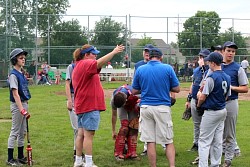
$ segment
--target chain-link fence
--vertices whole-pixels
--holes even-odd
[[[211,44],[205,44],[204,37],[214,34],[210,30],[206,30],[202,24],[206,18],[195,18],[199,24],[190,25],[194,27],[194,31],[184,32],[184,24],[190,17],[148,17],[127,15],[121,16],[91,15],[60,15],[61,20],[67,21],[72,20],[78,20],[80,25],[83,27],[80,32],[76,30],[57,30],[57,32],[52,28],[52,24],[54,21],[55,15],[47,15],[38,14],[34,15],[16,14],[12,13],[7,15],[5,19],[1,20],[2,25],[0,33],[0,40],[2,45],[0,53],[1,62],[0,71],[0,80],[5,81],[7,77],[10,67],[9,58],[9,54],[12,49],[20,46],[29,52],[28,65],[33,61],[36,61],[36,71],[40,68],[40,64],[45,60],[50,64],[59,68],[66,69],[66,64],[71,63],[68,60],[57,58],[56,64],[52,64],[51,61],[55,56],[55,52],[62,54],[67,54],[72,60],[72,54],[76,47],[81,47],[82,43],[75,45],[70,45],[66,42],[62,43],[55,43],[51,37],[55,33],[64,35],[65,36],[76,33],[85,35],[87,43],[91,43],[94,35],[99,32],[93,30],[97,22],[106,17],[111,19],[124,25],[126,33],[124,46],[126,46],[126,50],[124,54],[128,54],[128,60],[132,66],[134,62],[131,62],[131,55],[134,50],[143,49],[142,47],[137,47],[138,40],[144,37],[150,37],[156,46],[163,50],[165,57],[165,62],[171,64],[178,64],[181,66],[188,60],[194,59],[197,55],[193,54],[194,49],[196,53],[203,48],[210,48],[215,41],[211,41]],[[249,41],[246,37],[250,36],[250,19],[222,18],[221,17],[219,34],[223,34],[232,29],[232,33],[229,33],[231,41],[237,41],[239,34],[245,39],[246,44],[244,48],[239,48],[239,50],[249,50]],[[186,47],[180,47],[177,41],[180,40],[180,33],[185,33],[193,34],[197,37],[198,45]],[[116,46],[110,46],[104,43],[100,43],[97,47],[103,50],[110,50]],[[235,61],[240,62],[243,60],[243,56],[248,56],[247,54],[245,55],[238,55],[235,57]],[[118,33],[113,30],[108,30],[107,33]],[[74,40],[74,36],[73,36],[67,40]],[[22,20],[29,20],[30,22],[22,22]],[[123,58],[123,54],[120,61],[124,61]],[[184,55],[181,53],[187,50]],[[45,25],[43,20],[47,21]],[[189,39],[184,39],[188,42]]]

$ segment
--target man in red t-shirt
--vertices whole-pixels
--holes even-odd
[[[92,160],[92,152],[93,138],[96,130],[98,129],[100,120],[100,111],[106,110],[105,102],[104,98],[104,94],[100,80],[99,76],[102,66],[111,60],[113,56],[123,51],[125,46],[121,45],[117,46],[114,50],[106,55],[96,60],[97,54],[101,53],[92,46],[87,44],[79,48],[74,51],[74,57],[76,64],[72,75],[72,83],[74,88],[75,98],[74,107],[75,105],[75,111],[78,117],[78,134],[76,140],[76,157],[74,167],[84,166],[84,163],[82,159],[82,152],[83,146],[85,149],[85,160],[86,164],[85,167],[95,167]]]

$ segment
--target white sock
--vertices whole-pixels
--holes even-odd
[[[75,163],[77,164],[81,164],[82,162],[82,156],[78,156],[76,155]]]
[[[85,155],[86,166],[92,166],[93,162],[92,159],[92,155]]]

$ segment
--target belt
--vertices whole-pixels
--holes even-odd
[[[225,101],[230,101],[235,100],[237,99],[228,99]]]

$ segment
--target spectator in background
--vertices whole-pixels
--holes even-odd
[[[43,74],[44,74],[48,82],[47,84],[51,84],[49,81],[48,75],[49,69],[50,71],[51,66],[47,64],[46,60],[41,66],[42,70],[43,70]]]
[[[249,67],[249,63],[246,56],[245,58],[244,56],[244,60],[241,62],[241,66],[244,70],[247,76],[247,70]]]
[[[60,71],[58,68],[55,74],[55,80],[56,78],[55,83],[57,85],[61,84],[60,83],[61,76]]]
[[[41,65],[41,69],[42,68],[44,73],[47,74],[48,74],[49,71],[51,67],[50,68],[50,64],[49,66],[46,61]]]
[[[129,68],[130,68],[130,63],[129,58],[127,53],[124,57],[124,62],[122,67]]]
[[[193,66],[190,60],[188,60],[184,65],[184,75],[183,80],[186,81],[186,76],[188,81],[189,79],[190,81],[190,78],[193,72]]]
[[[36,69],[35,61],[32,61],[32,62],[28,68],[27,70],[30,75],[31,78],[35,79]]]
[[[113,65],[112,67],[111,62],[108,62],[106,68],[113,69]]]

